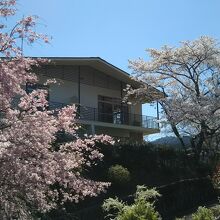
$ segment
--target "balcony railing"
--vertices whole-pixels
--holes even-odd
[[[78,105],[78,109],[77,109],[79,117],[80,120],[89,121],[94,121],[110,123],[122,125],[128,125],[140,127],[145,128],[158,129],[159,127],[155,117],[143,115],[133,114],[122,112],[117,112],[109,113],[101,112],[96,108],[89,107]],[[67,105],[67,104],[56,102],[49,102],[49,108],[52,109],[58,109],[63,107]]]

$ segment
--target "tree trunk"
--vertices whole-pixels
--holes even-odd
[[[186,154],[187,152],[186,145],[185,144],[182,137],[181,136],[175,124],[171,123],[171,126],[174,133],[179,140],[181,144],[181,145],[183,148]]]

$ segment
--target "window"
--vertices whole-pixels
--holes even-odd
[[[105,122],[117,124],[127,124],[128,122],[129,115],[128,114],[128,106],[125,104],[123,104],[120,98],[116,98],[103,96],[98,96],[98,106],[99,120]]]

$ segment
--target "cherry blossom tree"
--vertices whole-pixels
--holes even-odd
[[[65,107],[59,110],[51,111],[47,109],[48,103],[46,97],[46,91],[39,89],[27,94],[25,90],[25,84],[30,83],[35,84],[38,80],[37,76],[33,71],[33,67],[39,66],[48,61],[40,59],[35,59],[24,57],[22,49],[20,46],[21,41],[31,44],[37,41],[41,41],[48,42],[48,37],[41,34],[37,34],[34,30],[37,17],[28,16],[17,22],[11,29],[5,24],[16,12],[16,0],[0,0],[0,13],[2,20],[0,26],[0,50],[2,57],[0,60],[0,213],[1,219],[32,219],[36,213],[44,213],[52,209],[56,208],[58,204],[62,205],[67,201],[74,202],[78,202],[88,196],[96,196],[101,192],[105,190],[109,183],[98,182],[88,179],[82,175],[82,170],[86,169],[94,164],[103,157],[95,146],[97,142],[108,143],[113,143],[113,140],[108,136],[103,135],[97,136],[86,136],[82,139],[77,134],[78,126],[75,121],[76,113],[76,108],[74,105]],[[70,141],[54,145],[58,132],[67,133]]]
[[[208,140],[213,144],[217,142],[213,139],[219,137],[220,133],[220,48],[217,40],[204,36],[194,41],[188,41],[182,42],[179,48],[174,47],[164,46],[160,50],[154,49],[148,49],[151,60],[147,61],[140,59],[134,61],[130,61],[130,66],[133,71],[135,79],[143,83],[142,87],[138,89],[133,89],[128,86],[128,91],[127,98],[150,100],[157,100],[162,107],[165,117],[165,122],[169,123],[173,131],[180,141],[185,150],[186,148],[180,130],[183,131],[191,136],[191,141],[195,154],[198,158]],[[158,88],[159,94],[153,87]]]

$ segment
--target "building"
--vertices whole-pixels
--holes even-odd
[[[142,115],[142,104],[128,105],[122,102],[122,100],[124,93],[123,89],[129,84],[137,88],[140,85],[129,77],[129,74],[113,65],[98,57],[85,57],[81,58],[73,57],[49,57],[51,62],[37,70],[40,80],[38,85],[27,85],[27,90],[32,90],[36,88],[43,88],[48,89],[49,108],[52,109],[60,108],[66,105],[74,103],[78,104],[78,112],[80,116],[79,121],[82,124],[83,132],[90,134],[106,134],[126,140],[130,139],[139,141],[143,141],[143,135],[145,135],[159,132],[158,125],[154,117],[151,117]],[[59,83],[57,84],[53,84],[48,87],[44,86],[40,83],[49,78],[56,78]]]

